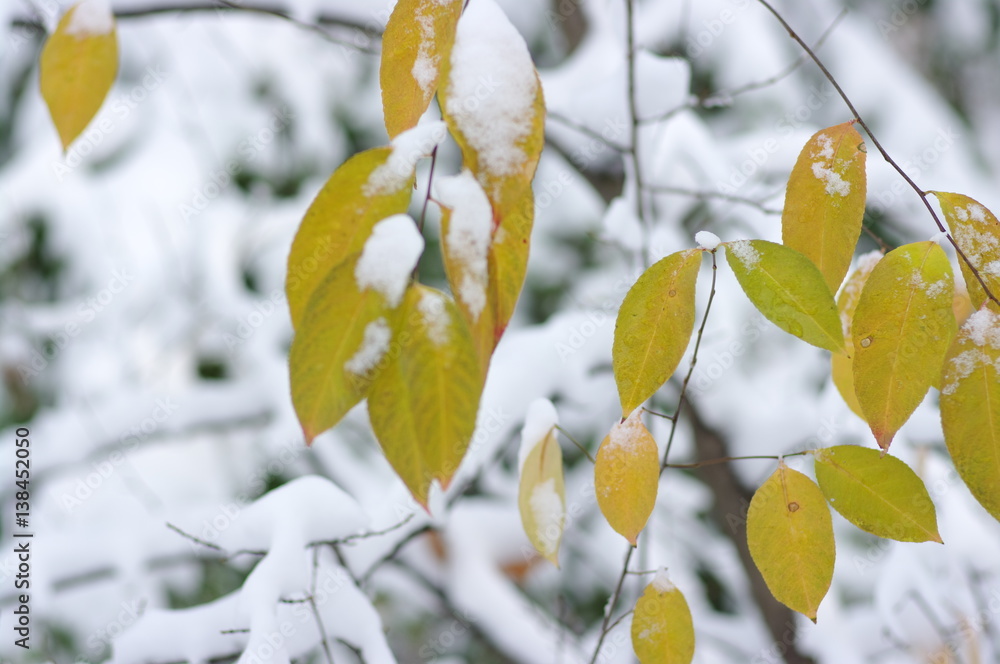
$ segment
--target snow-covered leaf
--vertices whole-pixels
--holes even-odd
[[[972,198],[961,194],[932,191],[938,200],[953,238],[957,245],[972,263],[994,296],[1000,297],[1000,223],[992,212]],[[959,260],[960,267],[974,308],[980,307],[988,298],[981,284],[965,261]]]
[[[599,447],[596,458],[595,471],[595,488],[598,505],[608,522],[615,531],[622,535],[634,546],[655,505],[659,476],[659,463],[656,443],[640,419],[641,409],[637,409],[622,422],[614,425]]]
[[[890,455],[883,455],[874,449],[850,445],[843,445],[814,451],[816,477],[820,488],[832,507],[857,527],[883,538],[909,542],[942,541],[938,532],[935,508],[925,486],[918,476],[902,461]]]
[[[660,570],[637,601],[632,621],[631,634],[633,648],[641,664],[689,664],[693,659],[695,648],[695,636],[692,618],[689,607],[682,593],[669,579],[665,570]]]
[[[973,495],[995,519],[1000,520],[1000,316],[988,302],[963,324],[945,359],[940,402],[941,417],[945,440],[956,469]]]
[[[687,348],[695,324],[695,285],[701,262],[702,252],[699,248],[671,254],[654,264],[642,274],[628,292],[618,313],[612,351],[613,367],[624,418],[654,394],[675,371]]]
[[[558,556],[565,520],[565,491],[561,449],[557,439],[555,426],[557,422],[555,410],[547,399],[539,399],[531,405],[522,434],[520,454],[521,458],[518,505],[524,530],[535,549],[544,557],[558,567]]]
[[[107,0],[83,0],[70,8],[59,22],[55,31],[46,42],[40,58],[40,88],[61,140],[64,151],[80,135],[98,112],[114,82],[118,68],[118,51],[115,19]]]
[[[850,121],[820,131],[813,135],[801,152],[789,178],[782,218],[782,238],[784,245],[800,252],[814,262],[822,274],[831,292],[836,292],[849,268],[861,230],[866,198],[865,143]]]
[[[384,369],[384,359],[390,348],[396,316],[393,310],[399,303],[423,246],[423,241],[411,219],[405,215],[395,215],[376,225],[361,254],[350,258],[327,274],[314,290],[292,344],[289,359],[292,400],[307,442],[334,425],[366,395],[374,377]]]
[[[446,489],[462,459],[474,433],[482,383],[480,368],[470,334],[453,300],[439,291],[415,283],[407,291],[398,313],[394,337],[396,341],[388,352],[386,361],[372,382],[368,405],[372,427],[389,462],[418,502],[426,508],[430,485],[435,478]]]
[[[926,241],[902,246],[888,253],[872,270],[862,290],[852,322],[854,382],[856,395],[865,417],[880,447],[887,451],[895,434],[921,402],[941,368],[945,354],[956,332],[956,324],[952,306],[954,289],[951,268],[943,250],[936,242]]]
[[[831,514],[821,491],[808,477],[779,461],[779,467],[754,494],[747,515],[747,535],[750,552],[769,589],[776,599],[790,608],[803,614],[815,622],[818,608],[830,586],[834,570],[835,546]]]
[[[382,36],[380,80],[385,123],[390,138],[416,125],[421,116],[426,110],[437,88],[442,62],[449,59],[455,36],[456,25],[463,7],[463,0],[399,0],[395,5]]]
[[[822,275],[810,259],[794,249],[763,240],[743,240],[725,243],[727,260],[746,295],[762,314],[780,328],[810,344],[838,353],[845,352],[842,328],[835,301]]]

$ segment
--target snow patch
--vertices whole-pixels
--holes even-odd
[[[830,168],[828,162],[817,162],[812,164],[812,170],[815,177],[823,182],[825,186],[825,190],[828,195],[839,195],[843,197],[849,195],[851,188],[850,183],[843,179],[840,174]]]
[[[66,28],[66,34],[76,36],[81,38],[105,35],[114,31],[114,15],[108,0],[83,0],[73,11],[72,16]]]
[[[399,304],[414,268],[424,248],[424,241],[411,217],[405,214],[398,214],[387,218],[374,225],[371,235],[365,244],[361,255],[355,268],[355,279],[360,291],[371,288],[382,294],[393,309]]]
[[[564,522],[564,510],[563,501],[556,490],[554,478],[550,478],[538,484],[533,488],[529,501],[530,506],[537,530],[536,542],[544,549],[540,552],[547,557],[555,553]]]
[[[727,252],[742,263],[743,267],[748,270],[754,269],[759,262],[761,257],[759,252],[753,246],[749,240],[740,240],[738,241],[730,242],[726,244]]]
[[[444,296],[429,289],[423,289],[417,306],[430,339],[434,344],[440,346],[446,344],[450,337],[448,328],[449,320],[445,310],[445,303]]]
[[[422,14],[415,17],[420,29],[420,42],[418,52],[411,70],[411,74],[425,95],[429,95],[432,91],[432,86],[437,76],[440,56],[432,54],[430,47],[433,43],[434,37],[434,25],[433,16]]]
[[[403,188],[413,174],[418,160],[429,155],[443,141],[447,134],[447,125],[442,121],[433,121],[420,124],[396,136],[391,142],[392,152],[385,162],[373,170],[363,188],[363,193],[367,196],[375,196],[388,194]]]
[[[715,251],[721,242],[720,238],[716,235],[708,231],[700,231],[695,234],[694,238],[699,247],[708,251]]]
[[[963,325],[959,333],[959,340],[968,339],[977,347],[961,352],[948,362],[948,383],[942,386],[942,394],[949,395],[955,392],[959,382],[970,375],[981,366],[994,365],[994,370],[1000,373],[1000,357],[995,362],[986,349],[994,351],[1000,350],[1000,316],[985,308],[972,314]]]
[[[820,134],[817,139],[819,144],[820,150],[813,153],[813,156],[828,160],[833,158],[834,156],[833,142],[831,137],[826,134]]]
[[[652,586],[659,592],[663,593],[666,592],[670,592],[676,589],[676,587],[669,578],[666,567],[663,567],[657,572],[652,582]]]
[[[363,376],[368,374],[380,361],[388,349],[391,338],[391,331],[385,318],[380,318],[367,324],[364,330],[362,343],[356,352],[344,365],[344,369],[356,375]]]
[[[643,432],[643,425],[640,417],[642,409],[637,407],[623,422],[618,423],[613,426],[609,434],[609,439],[607,445],[607,451],[622,449],[627,453],[633,452]]]
[[[455,41],[451,55],[451,68],[445,96],[445,110],[469,145],[477,154],[481,165],[491,176],[506,176],[517,172],[528,158],[520,144],[531,134],[534,115],[534,100],[538,91],[538,84],[533,63],[524,40],[494,0],[477,0],[468,5],[458,23]]]
[[[462,269],[456,294],[467,307],[474,320],[478,318],[486,303],[486,289],[488,282],[488,254],[491,242],[492,222],[492,208],[481,186],[470,171],[464,170],[460,175],[438,179],[434,182],[435,198],[451,210],[448,232],[445,239],[448,252],[460,265]]]
[[[558,423],[558,414],[551,401],[545,398],[538,398],[532,402],[528,408],[525,420],[521,433],[521,443],[519,449],[519,468],[522,472],[527,457],[534,448],[543,441],[548,434]]]

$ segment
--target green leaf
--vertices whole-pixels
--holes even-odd
[[[456,27],[463,5],[462,0],[399,0],[395,5],[382,36],[380,76],[385,123],[390,138],[415,126],[427,108],[437,88],[442,63],[450,58]]]
[[[415,283],[407,291],[397,319],[396,336],[397,342],[388,353],[385,367],[376,375],[370,390],[368,407],[371,424],[387,459],[419,503],[426,508],[430,485],[435,478],[446,489],[463,457],[474,432],[482,384],[480,369],[472,339],[453,300],[439,291]]]
[[[613,426],[610,433],[604,438],[597,452],[595,467],[595,491],[598,504],[607,521],[615,531],[622,535],[634,546],[655,505],[660,471],[656,442],[639,418],[641,412],[638,408],[624,421]]]
[[[857,268],[847,281],[837,299],[837,304],[844,330],[845,344],[848,348],[854,348],[851,340],[853,316],[863,288],[872,270],[882,257],[881,252],[873,251],[859,259]],[[863,419],[864,415],[855,393],[853,373],[853,357],[841,354],[831,354],[831,376],[835,385],[845,402],[853,412]]]
[[[701,262],[702,250],[694,249],[671,254],[659,261],[644,272],[628,292],[618,313],[612,351],[614,376],[617,384],[624,418],[658,390],[675,371],[687,348],[695,323],[695,285]]]
[[[809,141],[801,152],[789,178],[782,218],[782,233],[784,245],[800,252],[812,260],[819,269],[832,293],[836,292],[849,268],[862,227],[866,195],[865,144],[852,121],[819,131]]]
[[[838,353],[845,353],[845,348],[841,323],[832,294],[821,273],[807,257],[795,250],[778,244],[762,240],[742,240],[722,244],[727,248],[727,259],[744,292],[761,313],[778,327],[810,344]]]
[[[941,419],[946,444],[958,472],[972,494],[993,517],[1000,522],[1000,315],[988,304],[971,316],[963,325],[945,358],[940,405]]]
[[[554,424],[545,431],[525,431],[522,435],[521,448],[530,448],[526,455],[520,469],[518,505],[524,530],[535,549],[544,557],[558,567],[558,554],[565,521],[565,492],[562,456]],[[531,408],[551,411],[549,421],[555,422],[555,413],[550,402],[542,399],[540,407],[533,404]],[[534,440],[527,438],[533,436]]]
[[[40,59],[40,88],[60,137],[64,151],[82,133],[100,109],[116,78],[118,66],[118,49],[114,15],[94,16],[104,8],[91,0],[82,0],[69,9],[59,22],[56,29],[45,43]],[[104,22],[106,29],[94,29]]]
[[[747,514],[747,534],[750,553],[773,596],[788,607],[805,615],[815,622],[817,611],[831,584],[835,558],[835,546],[831,514],[821,491],[809,478],[779,462],[779,467],[754,494]]]
[[[641,664],[688,664],[693,660],[695,648],[695,636],[690,609],[682,593],[670,581],[662,569],[637,600],[632,621],[631,633],[633,648]]]
[[[931,191],[938,199],[955,243],[972,263],[991,291],[996,296],[1000,296],[1000,223],[991,211],[970,197],[960,194]],[[973,306],[978,309],[988,298],[982,286],[966,262],[960,259],[959,263]]]
[[[909,542],[942,541],[938,532],[934,505],[922,481],[907,465],[895,457],[882,455],[876,450],[859,446],[845,445],[814,451],[816,476],[820,488],[832,507],[858,528],[883,538]]]
[[[355,255],[330,272],[314,291],[292,343],[289,362],[292,400],[308,445],[318,435],[333,426],[366,395],[373,379],[382,369],[394,337],[395,317],[394,310],[399,304],[424,245],[412,219],[406,215],[394,215],[376,224],[360,255]]]
[[[406,212],[410,201],[413,182],[412,163],[404,164],[390,160],[395,150],[390,147],[380,147],[356,154],[336,170],[310,205],[294,238],[288,260],[286,283],[286,291],[293,327],[298,328],[313,292],[328,273],[352,254],[361,251],[375,224],[386,217]]]
[[[854,383],[859,403],[879,446],[887,451],[895,434],[921,402],[941,368],[945,354],[956,332],[956,324],[952,306],[954,289],[951,267],[944,252],[936,242],[928,241],[905,245],[890,252],[875,266],[863,288],[852,322]]]

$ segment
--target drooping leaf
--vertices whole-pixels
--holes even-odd
[[[881,454],[874,449],[850,445],[843,445],[814,451],[816,476],[820,488],[832,507],[857,527],[880,537],[907,542],[942,541],[938,532],[934,505],[922,481],[905,463],[895,457]]]
[[[479,365],[470,334],[453,300],[443,293],[415,283],[407,290],[397,318],[396,337],[400,342],[389,350],[384,367],[374,378],[369,395],[368,408],[372,427],[387,459],[418,502],[426,508],[431,482],[436,479],[443,488],[447,488],[467,449],[474,432],[482,384]]]
[[[388,146],[365,151],[353,156],[336,170],[310,205],[294,238],[288,260],[286,283],[286,291],[293,327],[298,328],[313,292],[329,271],[339,265],[351,254],[361,251],[374,225],[382,219],[406,211],[410,201],[413,178],[412,173],[395,180],[388,177],[393,171],[389,160],[394,150]]]
[[[762,314],[780,328],[813,345],[838,353],[845,353],[845,348],[841,323],[833,297],[821,273],[807,257],[795,250],[778,244],[762,240],[742,240],[723,243],[727,250],[727,260],[747,296]]]
[[[843,327],[846,348],[852,349],[852,324],[854,313],[864,285],[870,273],[882,256],[880,252],[875,251],[867,254],[859,259],[857,268],[844,285],[837,299],[837,304]],[[865,417],[856,396],[853,379],[853,355],[831,354],[831,373],[834,384],[850,409],[861,418]]]
[[[821,491],[809,478],[779,462],[779,467],[754,494],[747,514],[747,534],[750,553],[773,596],[788,607],[805,615],[815,622],[817,611],[831,584],[834,567],[835,547],[831,514]]]
[[[957,245],[972,263],[994,296],[1000,297],[1000,223],[991,211],[970,197],[960,194],[931,191],[938,199],[953,238]],[[960,259],[959,263],[974,308],[979,308],[988,298],[981,284],[965,261]]]
[[[941,368],[945,354],[957,330],[953,310],[953,277],[946,255],[936,242],[927,241],[905,245],[890,252],[875,266],[865,284],[856,308],[852,324],[854,381],[856,394],[863,413],[880,447],[887,450],[895,434],[919,405]]]
[[[40,88],[60,137],[64,151],[82,133],[100,109],[117,75],[118,63],[118,52],[115,20],[107,0],[82,0],[69,9],[59,22],[56,29],[46,42],[40,58]]]
[[[544,557],[558,567],[558,555],[565,519],[565,491],[561,449],[558,443],[555,426],[557,422],[555,411],[548,399],[539,399],[531,405],[522,435],[519,492],[518,504],[524,530],[535,549]]]
[[[970,317],[963,325],[945,359],[940,404],[941,419],[946,444],[957,471],[973,495],[995,519],[1000,520],[1000,314],[988,303]]]
[[[417,233],[414,222],[407,215],[395,215],[376,225],[361,254],[355,254],[328,273],[315,288],[291,345],[289,362],[292,400],[308,445],[319,434],[333,426],[366,395],[373,379],[384,367],[386,354],[392,342],[396,308],[423,247],[422,237]]]
[[[818,131],[803,148],[792,171],[788,182],[782,219],[782,234],[783,244],[804,254],[818,266],[832,294],[837,291],[850,265],[861,230],[866,198],[865,144],[851,121]]]
[[[702,250],[694,249],[671,254],[659,261],[644,272],[628,292],[618,313],[612,350],[613,366],[624,418],[656,392],[675,371],[687,348],[695,323],[695,283],[701,263]]]
[[[631,633],[633,648],[641,664],[688,664],[693,660],[695,648],[695,636],[690,609],[682,593],[667,577],[665,570],[661,570],[637,600],[632,621]]]
[[[640,419],[641,410],[637,409],[626,420],[613,426],[598,449],[595,466],[595,491],[598,504],[607,521],[615,531],[622,535],[634,546],[654,507],[658,488],[659,472],[658,452],[655,441]]]
[[[415,125],[426,110],[437,88],[442,63],[449,60],[457,23],[463,7],[463,0],[399,0],[393,9],[382,37],[380,81],[385,122],[390,139]]]

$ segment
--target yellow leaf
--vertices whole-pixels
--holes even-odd
[[[835,547],[831,514],[821,491],[809,478],[779,462],[779,467],[754,494],[747,514],[747,534],[750,553],[773,596],[788,607],[805,615],[815,622],[818,608],[830,586],[834,569]]]
[[[940,409],[945,441],[956,468],[972,494],[995,519],[1000,520],[1000,316],[992,309],[993,305],[987,304],[966,321],[948,352],[944,365]]]
[[[801,152],[789,178],[782,218],[783,244],[806,255],[820,270],[831,292],[836,293],[848,269],[861,231],[866,199],[865,147],[863,139],[855,129],[852,121],[818,131],[809,141]]]
[[[852,348],[851,334],[853,316],[865,282],[873,269],[882,256],[881,252],[875,251],[867,254],[859,259],[857,268],[844,285],[837,299],[837,304],[843,327],[846,347]],[[841,354],[832,354],[831,359],[831,373],[833,382],[847,405],[856,414],[864,420],[864,415],[856,396],[853,379],[853,357]]]
[[[695,636],[690,609],[682,593],[670,582],[665,570],[661,570],[636,602],[632,623],[631,633],[633,648],[641,664],[689,664],[693,659],[695,648]]]
[[[844,445],[814,451],[816,477],[820,488],[832,507],[857,527],[880,537],[908,542],[942,541],[938,532],[934,505],[922,481],[905,463],[892,456],[884,456],[874,449],[850,445]]]
[[[544,104],[541,86],[525,42],[495,0],[479,0],[468,5],[458,22],[454,46],[449,58],[442,60],[442,114],[461,149],[464,165],[476,175],[493,206],[495,227],[501,225],[507,214],[516,210],[529,187],[544,143]]]
[[[727,249],[727,260],[747,296],[762,314],[780,328],[813,345],[839,353],[845,352],[842,328],[833,297],[821,273],[809,259],[797,251],[778,244],[762,240],[743,240],[723,243]]]
[[[694,249],[671,254],[659,261],[644,272],[628,292],[617,316],[612,353],[614,374],[618,389],[624,417],[637,408],[656,392],[675,371],[687,348],[695,323],[695,285],[701,262],[702,250]]]
[[[118,50],[114,16],[105,0],[83,0],[69,9],[60,21],[55,31],[46,42],[40,58],[40,88],[60,137],[64,151],[81,134],[100,109],[116,77],[118,65]]]
[[[390,138],[414,126],[426,110],[437,88],[442,61],[448,61],[454,40],[456,25],[462,10],[463,0],[399,0],[394,8],[382,37],[380,77],[385,123]]]
[[[397,318],[396,337],[399,343],[390,350],[384,367],[374,378],[369,395],[368,407],[371,424],[387,459],[419,503],[426,508],[430,484],[435,479],[446,489],[463,457],[474,432],[482,381],[472,340],[453,300],[441,292],[415,283],[408,289]]]
[[[352,256],[328,273],[315,289],[291,345],[289,362],[292,400],[308,445],[318,435],[333,426],[366,395],[373,379],[384,367],[386,354],[393,339],[394,315],[392,309],[398,305],[412,269],[423,247],[423,241],[411,219],[405,215],[396,215],[377,224],[361,255]]]
[[[970,197],[961,194],[930,191],[937,197],[954,241],[975,267],[993,294],[1000,297],[1000,223],[992,212]],[[978,308],[988,299],[982,286],[965,262],[959,258],[960,267],[974,308]]]
[[[865,417],[881,449],[887,450],[895,434],[919,405],[941,368],[945,354],[957,330],[953,310],[953,277],[947,257],[937,242],[927,241],[902,246],[890,252],[875,266],[863,288],[852,322],[854,383],[856,395]]]
[[[637,409],[624,421],[613,426],[610,433],[602,442],[597,452],[595,468],[595,491],[598,504],[607,521],[615,531],[622,535],[634,546],[655,505],[659,476],[659,463],[656,443],[640,419],[641,410]]]
[[[518,502],[523,527],[531,543],[540,554],[558,567],[558,554],[565,521],[565,491],[561,449],[557,440],[555,427],[557,420],[554,408],[547,399],[539,399],[530,407],[521,442],[519,495]]]

